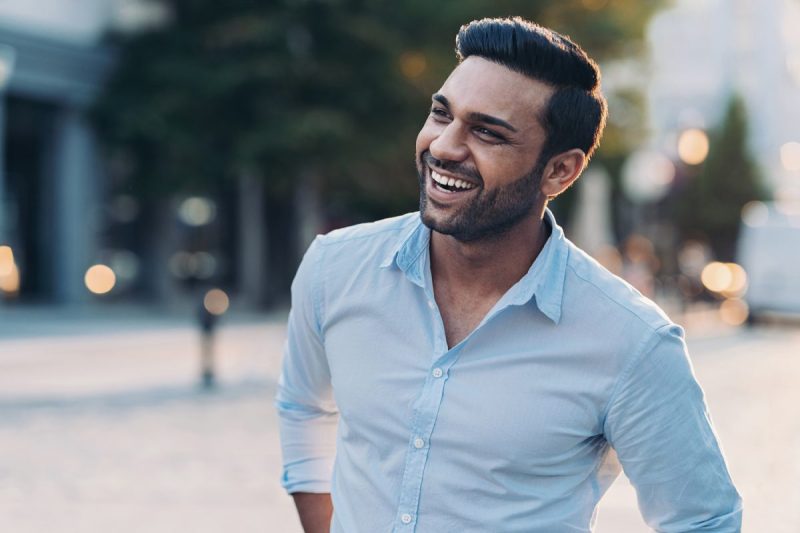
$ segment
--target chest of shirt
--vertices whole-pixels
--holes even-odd
[[[563,336],[566,330],[555,326],[533,304],[505,307],[488,319],[460,344],[448,350],[440,315],[419,286],[383,290],[371,297],[341,299],[328,310],[324,339],[337,407],[348,428],[348,438],[404,447],[411,436],[433,418],[435,423],[430,444],[454,449],[468,442],[472,452],[505,456],[510,463],[542,464],[569,453],[602,432],[602,414],[616,377],[613,354],[606,354],[599,344],[586,336]]]

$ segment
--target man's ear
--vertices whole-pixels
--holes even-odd
[[[571,185],[579,176],[586,165],[587,161],[586,154],[578,148],[575,148],[555,155],[549,160],[542,175],[541,190],[544,196],[551,199],[559,195]]]

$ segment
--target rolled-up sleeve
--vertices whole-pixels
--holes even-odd
[[[708,414],[702,391],[695,379],[680,326],[668,325],[658,330],[642,346],[641,355],[634,360],[622,374],[609,404],[605,421],[606,438],[616,451],[625,472],[636,490],[641,513],[648,525],[658,532],[692,532],[696,531],[737,532],[741,529],[742,503],[730,477]]]
[[[289,317],[282,369],[278,384],[275,404],[278,410],[283,461],[282,485],[289,493],[300,492],[323,493],[330,492],[331,478],[335,453],[335,446],[338,412],[333,398],[330,375],[322,337],[322,315],[323,311],[321,270],[322,252],[318,236],[305,254],[292,285],[292,306]]]

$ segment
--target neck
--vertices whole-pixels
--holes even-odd
[[[467,291],[476,295],[502,295],[527,273],[543,247],[548,235],[548,229],[543,219],[543,212],[537,212],[502,234],[471,242],[461,242],[453,237],[433,231],[431,237],[431,269],[434,285],[444,284],[453,289]]]

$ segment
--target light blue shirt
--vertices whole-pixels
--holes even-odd
[[[569,242],[548,210],[551,236],[528,272],[497,303],[475,330],[450,349],[432,289],[429,254],[430,230],[421,224],[418,213],[339,230],[317,238],[307,252],[295,278],[284,362],[277,396],[284,462],[283,486],[290,492],[332,492],[334,510],[332,533],[438,533],[591,532],[598,502],[622,468],[636,488],[641,511],[649,526],[663,532],[711,531],[732,532],[741,530],[741,500],[731,481],[688,357],[682,331],[656,306]]]

